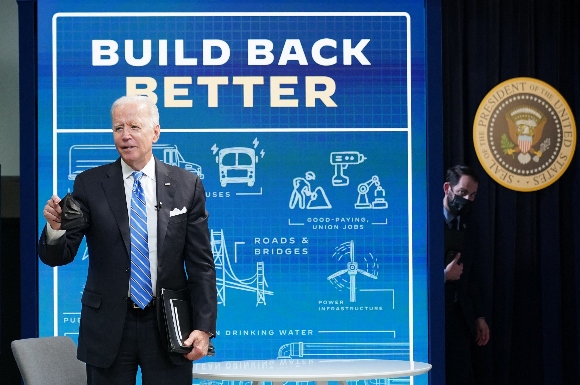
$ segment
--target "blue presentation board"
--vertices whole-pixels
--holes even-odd
[[[104,1],[86,6],[74,1],[38,1],[38,191],[40,208],[53,193],[62,196],[72,190],[75,177],[83,170],[117,160],[110,123],[110,106],[115,99],[126,94],[143,94],[156,99],[160,113],[161,137],[152,151],[160,160],[198,174],[205,186],[213,253],[216,266],[219,309],[215,358],[204,358],[205,362],[248,359],[299,360],[334,358],[379,358],[428,362],[426,170],[426,105],[425,12],[423,1],[368,3],[363,12],[346,3],[304,2],[299,6],[275,2],[252,12],[238,4],[143,3],[137,13],[121,2]],[[78,335],[82,294],[90,255],[83,241],[74,263],[56,269],[39,264],[39,335]],[[427,376],[421,376],[390,383],[427,383]],[[46,223],[39,212],[39,231]]]

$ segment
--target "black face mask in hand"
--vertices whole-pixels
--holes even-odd
[[[79,203],[68,193],[59,203],[61,207],[62,211],[61,218],[61,230],[69,230],[78,227],[83,226],[86,222],[82,211]]]
[[[467,213],[471,208],[473,202],[458,195],[454,194],[454,199],[450,200],[448,195],[447,199],[449,210],[452,214],[456,216],[460,216]]]

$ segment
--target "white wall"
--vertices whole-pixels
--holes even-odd
[[[19,148],[20,144],[19,137],[19,87],[18,24],[18,6],[16,0],[0,0],[0,163],[2,176],[20,176]]]

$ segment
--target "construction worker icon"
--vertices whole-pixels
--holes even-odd
[[[304,177],[297,177],[293,179],[293,191],[292,191],[289,203],[289,208],[294,209],[298,204],[298,208],[303,209],[328,209],[332,207],[323,188],[319,186],[312,190],[311,182],[316,179],[315,173],[311,171],[306,172]]]

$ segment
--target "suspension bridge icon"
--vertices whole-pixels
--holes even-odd
[[[366,270],[359,268],[359,263],[355,261],[354,250],[354,241],[351,240],[346,247],[346,243],[339,246],[338,251],[347,251],[350,260],[347,263],[346,269],[340,270],[327,277],[328,280],[340,290],[345,286],[337,279],[345,274],[347,274],[349,278],[350,302],[356,302],[356,278],[359,273],[367,277],[374,279],[378,279],[376,272],[373,275]],[[345,253],[338,257],[338,260],[342,259]]]
[[[226,288],[256,293],[256,306],[261,304],[266,305],[266,295],[273,295],[274,293],[266,289],[268,286],[265,275],[265,269],[264,262],[257,262],[256,267],[256,273],[251,277],[244,279],[238,278],[235,273],[230,262],[224,237],[223,230],[215,231],[211,229],[211,244],[216,272],[216,284],[217,288],[218,304],[226,306]]]

